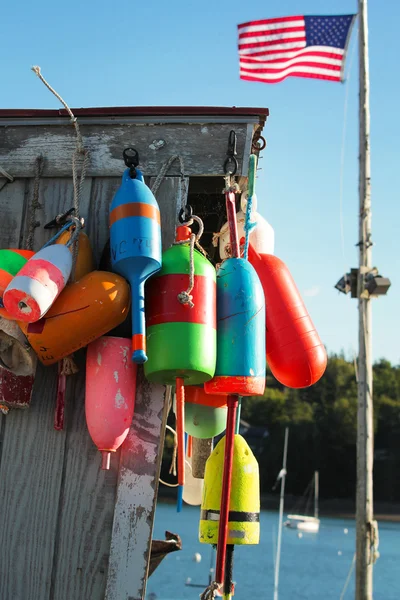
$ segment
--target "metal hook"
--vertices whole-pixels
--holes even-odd
[[[123,150],[123,157],[125,165],[130,169],[130,178],[135,179],[137,175],[136,168],[139,164],[139,154],[136,149],[132,147],[128,147]]]
[[[186,206],[179,211],[178,219],[181,224],[188,222],[193,216],[193,208],[189,205],[187,204]]]
[[[76,217],[72,216],[74,217],[71,217],[71,224],[75,224],[75,228],[72,232],[70,238],[66,244],[66,247],[69,247],[76,242],[77,239],[82,228],[83,228],[83,224],[81,220]]]
[[[228,142],[227,157],[224,163],[224,171],[225,175],[229,175],[232,176],[236,174],[238,167],[238,162],[236,158],[237,152],[237,136],[234,130],[231,130],[229,135]]]
[[[62,226],[66,223],[69,217],[74,213],[75,209],[71,208],[66,212],[62,214],[56,216],[56,218],[51,221],[45,225],[44,224],[44,229],[52,229],[57,227]]]

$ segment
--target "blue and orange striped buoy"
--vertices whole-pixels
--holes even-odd
[[[132,301],[132,360],[136,363],[143,363],[147,361],[146,346],[144,296],[145,290],[145,280],[161,268],[161,232],[159,207],[153,194],[144,181],[142,173],[136,168],[135,177],[131,177],[131,172],[129,168],[123,172],[121,186],[117,191],[112,202],[110,212],[110,244],[112,269],[130,282]]]

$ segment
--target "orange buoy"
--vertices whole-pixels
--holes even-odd
[[[95,270],[95,262],[89,238],[83,231],[80,231],[78,241],[78,254],[73,275],[73,279],[75,282],[80,280],[86,274]],[[62,232],[55,242],[55,244],[61,244],[66,245],[70,240],[74,226],[73,224],[70,229]],[[69,250],[73,253],[73,245],[69,246]]]
[[[293,388],[301,388],[311,386],[321,378],[325,370],[327,362],[327,356],[325,348],[313,324],[295,283],[285,263],[276,256],[267,254],[258,254],[250,242],[249,249],[249,261],[254,267],[260,279],[264,291],[266,303],[266,355],[268,364],[274,376],[283,385]]]
[[[102,337],[89,344],[87,349],[85,411],[88,429],[93,441],[102,454],[102,469],[109,469],[111,453],[116,451],[121,445],[127,436],[132,420],[134,409],[137,365],[131,360],[131,339],[112,337]]]
[[[100,271],[93,271],[85,276],[78,282],[67,286],[48,312],[45,317],[34,323],[18,322],[41,362],[45,365],[50,365],[71,354],[111,330],[124,321],[129,311],[130,301],[129,285],[123,278],[116,274]]]

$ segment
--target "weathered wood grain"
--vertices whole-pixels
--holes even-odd
[[[35,217],[37,221],[40,225],[35,229],[34,240],[34,250],[36,251],[57,232],[57,229],[44,229],[44,225],[54,219],[57,215],[65,212],[74,206],[73,195],[73,187],[72,178],[63,177],[65,178],[42,178],[40,182],[39,191],[39,203],[42,207],[36,210]],[[88,221],[92,180],[88,177],[84,182],[80,203],[80,216]],[[30,179],[27,188],[27,202],[26,217],[24,227],[24,240],[27,237],[29,224],[29,213],[32,201],[34,180]]]
[[[120,177],[104,178],[95,178],[93,179],[88,217],[86,231],[90,238],[93,251],[95,256],[96,262],[98,264],[106,242],[109,237],[109,209],[114,195],[120,184],[124,165],[121,165],[120,173]]]
[[[1,221],[0,228],[0,248],[18,248],[20,243],[21,229],[25,214],[26,180],[17,179],[12,182],[6,184],[0,191],[0,217]]]
[[[85,415],[85,352],[81,351],[78,362],[80,370],[78,374],[68,378],[66,415],[67,421],[66,451],[64,460],[63,475],[59,508],[59,518],[53,568],[53,574],[50,600],[99,600],[104,598],[116,490],[119,456],[113,454],[111,471],[101,471],[101,455],[92,441],[87,430]]]
[[[53,418],[56,377],[56,369],[51,367],[45,368],[38,365],[31,407],[25,411],[10,411],[3,423],[4,428],[0,472],[0,503],[2,517],[0,523],[0,599],[5,600],[47,600],[49,596],[53,563],[53,551],[56,535],[65,438],[65,432],[56,432],[53,427]]]
[[[180,154],[184,159],[186,175],[223,175],[230,130],[235,130],[237,137],[238,174],[247,174],[247,157],[243,163],[249,147],[254,126],[250,118],[249,124],[236,122],[216,124],[206,119],[204,123],[183,124],[108,124],[80,124],[85,146],[91,151],[91,163],[88,170],[88,175],[94,177],[106,177],[119,176],[124,167],[122,152],[124,148],[132,146],[138,150],[140,158],[140,167],[144,174],[156,177],[164,163],[171,155]],[[70,177],[72,155],[76,146],[75,132],[67,120],[65,125],[43,125],[39,127],[33,125],[0,127],[0,165],[16,177],[34,177],[34,160],[40,153],[47,159],[43,176],[60,177]],[[171,170],[171,175],[179,175],[179,164],[174,164]],[[161,149],[153,142],[165,141]]]
[[[168,408],[165,402],[165,387],[151,384],[145,380],[142,369],[139,369],[134,418],[131,429],[121,451],[121,458],[113,527],[106,596],[106,600],[140,600],[145,597],[147,573],[150,554],[153,525]],[[179,177],[164,179],[156,198],[160,206],[164,251],[173,242],[175,229],[177,209],[181,204]]]

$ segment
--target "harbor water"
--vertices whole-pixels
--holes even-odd
[[[340,600],[345,583],[352,566],[355,548],[355,521],[322,517],[319,534],[299,534],[296,530],[283,529],[279,590],[279,600]],[[179,534],[182,540],[182,550],[168,555],[148,581],[146,600],[198,600],[199,596],[208,583],[210,564],[215,567],[215,553],[210,546],[198,543],[198,529],[199,507],[183,506],[182,512],[177,513],[175,505],[159,503],[157,509],[153,539],[164,539],[165,530]],[[261,545],[236,547],[234,564],[235,600],[261,599],[266,600],[273,598],[274,573],[274,559],[278,527],[278,513],[263,511],[261,515]],[[380,542],[380,556],[374,568],[374,600],[398,600],[400,596],[400,571],[398,567],[400,560],[400,523],[380,522],[379,526]],[[343,600],[354,599],[355,582],[354,568]],[[201,562],[196,562],[195,553],[201,554]],[[189,581],[199,587],[192,587],[185,584]]]

